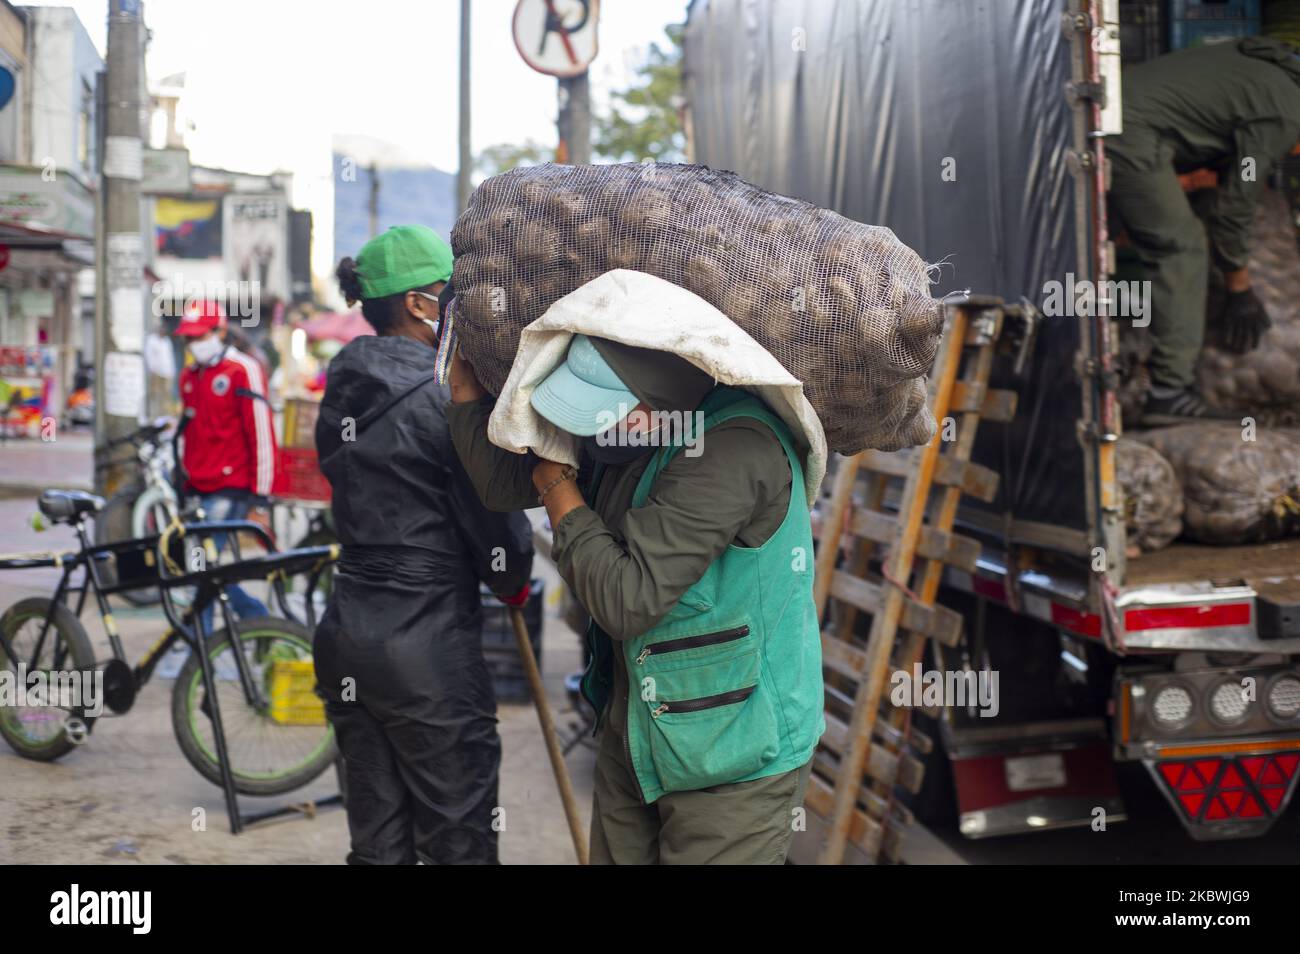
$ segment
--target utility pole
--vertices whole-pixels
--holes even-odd
[[[460,16],[459,89],[459,165],[457,175],[457,209],[458,215],[466,209],[472,189],[471,178],[473,161],[471,149],[470,46],[471,8],[470,0],[461,0]]]
[[[588,71],[584,71],[574,76],[558,79],[559,110],[557,123],[560,143],[557,152],[557,161],[572,164],[591,164],[591,119]]]
[[[370,238],[375,238],[378,233],[379,201],[380,183],[377,162],[372,161],[369,167],[369,178],[370,176],[368,201],[369,221],[369,232]]]
[[[97,229],[96,268],[96,465],[95,488],[100,494],[112,494],[129,480],[134,459],[129,446],[110,449],[108,444],[138,428],[145,401],[145,368],[142,354],[145,330],[145,304],[142,286],[144,253],[139,208],[142,171],[142,107],[143,17],[141,0],[108,0],[104,151],[101,158],[100,197],[102,220]]]

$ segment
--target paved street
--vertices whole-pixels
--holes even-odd
[[[235,837],[228,832],[221,791],[198,775],[180,753],[171,728],[170,697],[173,681],[154,676],[125,716],[104,718],[84,745],[53,764],[25,761],[0,744],[0,863],[341,863],[347,851],[347,824],[340,808],[325,808],[314,818],[291,816],[260,824]],[[506,823],[499,846],[502,863],[569,863],[573,858],[569,834],[532,705],[501,705],[498,718],[504,748],[500,795]],[[68,474],[89,473],[90,444],[75,434],[51,444],[16,442],[0,447],[0,553],[72,548],[75,536],[63,525],[39,534],[30,528],[35,496],[20,488],[42,485],[77,486]],[[558,618],[549,606],[543,636],[543,673],[558,720],[565,724],[563,677],[581,664],[576,636]],[[129,659],[133,661],[167,628],[160,610],[113,601]],[[58,576],[55,569],[0,572],[0,608],[22,598],[52,594]],[[240,800],[246,813],[327,796],[338,790],[331,772],[290,798]],[[589,810],[593,751],[578,745],[568,761],[585,824]],[[83,619],[100,659],[108,658],[108,643],[97,616],[88,609]],[[191,823],[196,807],[206,812],[206,831],[193,831]],[[537,574],[553,582],[551,567],[539,558]]]
[[[0,862],[69,863],[339,863],[347,852],[347,830],[342,810],[326,807],[314,818],[291,816],[259,824],[237,837],[229,835],[221,792],[194,772],[180,753],[172,733],[170,711],[172,680],[155,677],[142,691],[128,715],[103,719],[88,743],[53,764],[29,763],[0,745]],[[1300,844],[1300,814],[1294,809],[1266,838],[1222,843],[1194,843],[1141,774],[1129,770],[1122,778],[1131,818],[1103,833],[1076,829],[973,842],[951,829],[913,832],[906,855],[912,863],[1074,863],[1294,864]],[[568,832],[532,706],[500,705],[498,715],[504,750],[500,794],[507,824],[500,841],[502,863],[567,863],[573,860]],[[45,483],[62,486],[90,485],[75,475],[89,472],[90,444],[85,435],[69,434],[50,444],[14,441],[0,449],[0,553],[72,548],[74,535],[62,525],[37,534],[29,524],[36,510],[32,488]],[[578,639],[558,617],[552,597],[546,613],[542,665],[554,712],[566,723],[563,677],[581,664]],[[113,601],[130,659],[136,659],[166,628],[160,611]],[[53,591],[57,572],[45,569],[0,572],[0,606]],[[585,822],[589,812],[594,751],[580,744],[567,760]],[[333,795],[337,788],[331,772],[291,798],[241,800],[245,812]],[[100,658],[108,658],[108,644],[96,615],[88,611],[83,618]],[[553,597],[559,579],[544,558],[535,564]],[[191,830],[194,808],[206,811],[207,831]]]

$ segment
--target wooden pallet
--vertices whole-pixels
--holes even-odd
[[[1008,421],[1015,415],[1016,393],[988,389],[988,379],[1005,314],[999,299],[968,299],[948,306],[944,338],[931,375],[929,401],[939,428],[927,446],[896,453],[869,451],[839,461],[824,519],[820,521],[815,591],[822,627],[827,729],[816,752],[805,805],[825,826],[818,861],[827,864],[843,863],[849,843],[872,861],[898,861],[904,831],[913,819],[895,796],[899,787],[916,793],[924,776],[920,756],[932,751],[933,741],[912,726],[910,708],[893,708],[886,688],[892,673],[920,663],[927,638],[951,646],[961,641],[962,618],[935,601],[945,565],[973,571],[981,548],[976,540],[952,532],[958,505],[963,493],[990,502],[997,492],[997,473],[969,460],[980,419]]]

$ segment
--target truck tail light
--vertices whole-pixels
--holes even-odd
[[[1192,829],[1218,826],[1232,830],[1232,834],[1241,834],[1241,823],[1262,823],[1266,827],[1284,808],[1300,762],[1300,753],[1280,753],[1230,757],[1210,757],[1182,760],[1168,760],[1155,763],[1156,773],[1172,800],[1181,808],[1185,823]]]

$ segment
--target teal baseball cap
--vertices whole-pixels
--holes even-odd
[[[592,436],[609,427],[628,414],[640,401],[617,375],[586,335],[576,335],[571,342],[565,361],[553,370],[534,391],[531,398],[531,405],[540,415],[566,432],[579,436]]]

